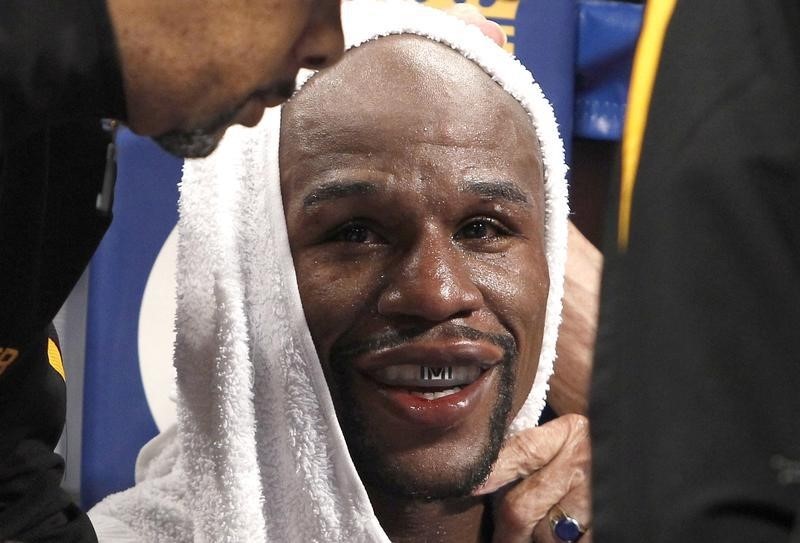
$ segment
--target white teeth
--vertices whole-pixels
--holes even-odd
[[[481,369],[476,366],[434,366],[408,364],[387,367],[374,372],[374,378],[384,384],[391,386],[425,387],[462,386],[473,382],[481,375]]]
[[[423,398],[427,400],[433,400],[451,395],[456,393],[460,391],[462,387],[457,387],[445,390],[437,392],[423,392],[411,391],[410,394],[417,397]]]

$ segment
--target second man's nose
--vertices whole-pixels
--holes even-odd
[[[339,0],[322,0],[314,7],[308,23],[301,36],[294,48],[294,55],[301,67],[318,70],[336,63],[343,56],[344,41],[341,23],[341,6]]]

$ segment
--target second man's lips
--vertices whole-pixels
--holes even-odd
[[[295,88],[294,78],[287,78],[267,87],[257,90],[252,96],[256,98],[266,107],[273,107],[279,105],[289,99],[294,92]]]
[[[265,107],[260,100],[252,99],[246,103],[238,113],[235,119],[236,123],[248,127],[252,127],[256,126],[263,116]]]
[[[236,118],[238,123],[248,127],[256,126],[261,119],[266,108],[274,107],[279,105],[286,101],[291,96],[294,91],[294,82],[286,80],[256,91],[251,95],[249,99],[243,106]]]

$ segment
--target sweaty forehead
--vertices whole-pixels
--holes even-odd
[[[342,138],[359,147],[382,146],[387,140],[418,139],[421,134],[432,141],[469,145],[475,142],[495,142],[511,151],[522,149],[533,154],[540,165],[538,143],[527,113],[520,104],[487,75],[480,67],[447,46],[417,35],[394,35],[375,40],[349,51],[340,63],[316,76],[284,107],[281,133],[282,147],[288,146],[303,154],[317,154],[326,150],[326,145],[341,145]]]

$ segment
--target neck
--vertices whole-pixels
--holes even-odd
[[[484,497],[468,497],[431,501],[414,500],[401,497],[387,495],[368,488],[368,493],[376,515],[381,525],[393,543],[435,542],[440,543],[479,543],[490,540],[491,532],[491,524],[490,513]]]

